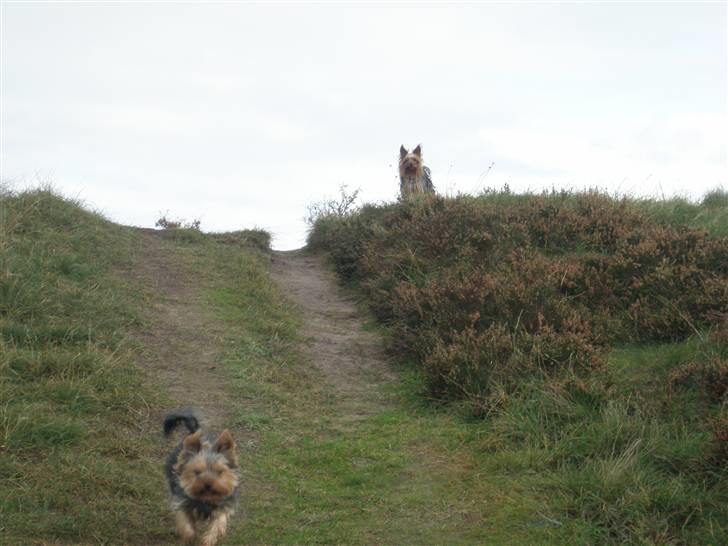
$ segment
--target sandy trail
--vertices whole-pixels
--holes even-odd
[[[144,287],[148,307],[135,336],[141,348],[140,367],[153,383],[164,389],[172,407],[190,406],[200,409],[210,430],[217,431],[230,426],[232,419],[231,408],[239,406],[239,400],[231,404],[231,393],[222,361],[226,345],[232,333],[231,327],[216,316],[206,296],[209,289],[214,288],[215,278],[206,277],[205,268],[195,266],[195,257],[173,243],[164,239],[164,234],[154,230],[140,230],[140,246],[134,266],[126,273],[134,284]],[[309,363],[323,382],[322,389],[329,407],[326,412],[326,429],[350,433],[365,419],[392,406],[392,390],[383,387],[397,380],[385,358],[380,335],[365,328],[365,322],[352,300],[342,295],[333,273],[322,257],[300,250],[273,253],[271,273],[280,290],[301,314],[304,341],[300,348],[303,364]],[[172,443],[161,438],[161,414],[151,416],[147,426],[160,435],[160,447],[166,451]],[[233,434],[239,442],[254,448],[255,441],[250,431],[232,426]],[[269,484],[246,478],[243,487],[247,494],[260,488],[266,492]],[[234,529],[245,518],[242,506],[235,515]]]
[[[303,250],[275,252],[272,261],[272,276],[282,291],[299,309],[304,318],[303,333],[308,342],[303,348],[305,355],[321,372],[340,406],[339,416],[342,420],[355,419],[376,413],[386,404],[386,397],[382,392],[381,386],[393,380],[394,376],[385,359],[380,336],[365,329],[365,324],[353,301],[341,295],[334,275],[321,256],[309,253]]]
[[[141,230],[140,252],[132,273],[152,296],[143,329],[136,335],[143,348],[141,366],[151,379],[163,387],[175,407],[197,407],[211,430],[221,430],[225,425],[227,415],[224,371],[220,359],[223,346],[224,326],[218,322],[210,311],[204,293],[208,281],[183,260],[173,246],[165,243],[160,232],[155,230]],[[161,414],[159,426],[161,434]]]
[[[215,318],[204,295],[210,281],[188,264],[178,250],[162,238],[162,232],[155,230],[140,230],[141,247],[130,275],[151,294],[148,312],[143,329],[136,336],[144,349],[140,365],[152,380],[163,386],[174,405],[199,408],[212,430],[223,428],[228,416],[225,374],[220,360],[223,350],[226,327]],[[302,250],[273,252],[271,275],[285,296],[298,308],[303,317],[304,355],[321,373],[328,384],[330,395],[340,407],[341,421],[357,419],[380,411],[387,400],[380,387],[394,378],[384,356],[380,335],[367,331],[354,302],[341,295],[335,276],[322,257]]]

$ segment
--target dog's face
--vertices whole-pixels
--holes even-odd
[[[220,435],[215,442],[211,443],[202,437],[201,430],[189,435],[183,440],[183,448],[179,455],[175,469],[179,475],[181,485],[188,497],[211,503],[215,503],[233,494],[238,485],[236,445],[229,431],[225,430]]]
[[[399,164],[400,176],[405,177],[410,177],[414,176],[419,177],[423,175],[423,163],[421,155],[421,147],[419,144],[412,152],[408,152],[402,145],[400,149],[400,160]]]

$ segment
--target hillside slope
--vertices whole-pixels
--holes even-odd
[[[389,369],[382,357],[380,336],[366,329],[352,302],[338,294],[334,280],[319,259],[302,253],[274,256],[273,279],[266,237],[258,231],[207,235],[190,229],[140,230],[117,226],[67,200],[45,190],[2,196],[2,246],[0,404],[3,412],[0,478],[1,542],[5,544],[176,544],[161,464],[176,440],[162,440],[159,421],[167,410],[186,404],[200,408],[211,428],[229,427],[240,445],[242,477],[241,507],[231,525],[229,544],[347,543],[351,544],[478,543],[489,537],[503,543],[510,537],[529,537],[508,515],[529,513],[523,499],[538,504],[527,491],[515,500],[504,496],[501,478],[470,482],[479,464],[473,453],[459,448],[470,429],[455,416],[432,413],[416,401],[413,382]]]
[[[728,346],[728,195],[716,190],[697,205],[678,200],[663,202],[616,199],[596,193],[516,195],[507,190],[476,196],[422,198],[394,204],[364,206],[357,210],[319,206],[309,237],[309,247],[326,251],[342,280],[358,291],[387,332],[391,354],[418,372],[425,396],[481,419],[479,448],[492,471],[514,475],[513,482],[546,495],[542,512],[555,527],[572,529],[577,543],[722,543],[727,537]]]
[[[2,544],[176,544],[162,469],[164,459],[174,443],[162,441],[161,418],[171,408],[190,405],[200,408],[212,428],[228,425],[244,437],[240,428],[235,429],[224,367],[226,326],[211,310],[211,293],[219,283],[218,262],[233,263],[247,290],[257,293],[259,305],[266,306],[265,289],[255,284],[267,281],[267,234],[247,231],[206,236],[194,230],[139,230],[116,225],[47,189],[0,195],[0,432],[0,511],[3,515],[0,536]]]
[[[126,336],[141,322],[142,293],[115,272],[130,267],[135,246],[133,231],[116,225],[45,189],[16,195],[0,195],[0,423],[1,536],[3,544],[29,544],[42,540],[75,543],[116,540],[127,543],[144,543],[148,538],[165,536],[160,520],[164,494],[152,478],[157,472],[158,430],[148,419],[150,409],[157,408],[164,398],[145,382],[134,365],[134,349]]]
[[[263,232],[204,234],[192,229],[140,230],[118,226],[46,190],[0,197],[0,507],[2,544],[176,544],[161,465],[175,441],[161,439],[160,418],[171,406],[200,406],[213,428],[230,427],[241,449],[242,503],[231,527],[228,544],[610,544],[614,543],[703,544],[726,542],[728,499],[726,487],[726,338],[723,321],[724,238],[682,229],[662,231],[666,217],[622,215],[626,222],[650,222],[649,233],[675,252],[672,259],[644,267],[643,285],[623,284],[633,290],[681,290],[678,299],[644,303],[645,315],[606,306],[626,301],[618,290],[597,315],[611,320],[600,329],[585,305],[570,316],[575,282],[584,256],[603,266],[600,275],[623,263],[580,232],[605,242],[624,225],[614,218],[606,230],[568,227],[578,206],[499,195],[491,216],[482,215],[477,201],[439,201],[366,208],[358,215],[325,219],[319,242],[360,292],[339,292],[321,257],[311,253],[271,254]],[[524,264],[529,282],[506,277],[522,309],[508,307],[511,295],[483,292]],[[421,369],[430,357],[458,373],[462,364],[472,385]],[[548,243],[519,254],[500,243],[536,235]],[[363,296],[387,328],[366,324],[351,295]],[[502,318],[510,337],[483,335],[485,320]],[[643,237],[631,264],[654,257],[654,238]],[[520,202],[527,214],[512,209],[507,224],[498,224],[499,209]],[[388,366],[381,348],[383,338],[402,366]],[[714,227],[718,209],[697,211]],[[616,215],[589,209],[595,224]],[[501,236],[488,238],[479,228],[487,221]],[[510,366],[490,370],[503,354]],[[559,242],[576,237],[578,244],[566,250]],[[456,347],[443,346],[442,327]],[[470,388],[486,378],[482,391]],[[638,327],[650,325],[648,338]],[[471,277],[474,262],[481,276]]]

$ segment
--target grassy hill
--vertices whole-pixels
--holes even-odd
[[[716,544],[728,541],[728,488],[726,484],[728,415],[728,194],[715,190],[698,205],[681,199],[666,201],[615,199],[598,193],[517,195],[505,189],[478,196],[428,197],[402,203],[364,206],[356,210],[333,206],[317,207],[308,246],[327,252],[341,278],[359,292],[388,335],[390,352],[419,373],[424,397],[479,419],[471,425],[479,432],[469,448],[478,451],[488,472],[512,476],[511,487],[542,493],[543,532],[531,535],[536,542],[548,542],[549,527],[558,528],[576,543]]]
[[[197,338],[224,387],[225,419],[241,443],[243,517],[233,524],[229,544],[614,544],[719,544],[728,541],[727,293],[728,198],[717,191],[700,203],[615,200],[597,194],[524,196],[495,191],[480,197],[441,198],[318,214],[309,246],[327,251],[341,276],[368,305],[380,324],[398,373],[374,395],[371,406],[381,410],[352,416],[341,410],[347,402],[301,354],[301,315],[270,278],[267,234],[255,230],[209,235],[193,229],[169,229],[153,234],[117,225],[48,190],[0,194],[0,544],[176,544],[161,466],[170,444],[161,440],[159,417],[178,401],[164,378],[144,369],[154,334],[151,317],[164,298],[138,271],[156,265],[139,261],[154,256],[141,242],[152,237],[165,253],[160,278],[179,276],[166,286],[173,300],[175,282],[203,309],[198,318],[204,334]]]
[[[159,544],[175,542],[161,465],[170,447],[161,440],[162,413],[181,403],[169,397],[167,385],[139,365],[148,348],[140,344],[136,334],[148,328],[148,309],[158,303],[159,295],[133,272],[139,266],[141,231],[119,226],[46,188],[22,193],[0,193],[0,514],[0,544]],[[260,307],[273,307],[266,298],[269,235],[258,230],[206,235],[192,229],[176,229],[163,232],[163,241],[182,262],[204,263],[204,275],[211,275],[223,264],[237,280],[239,294],[256,293],[250,311],[261,316]]]
[[[0,197],[0,462],[2,533],[4,543],[28,544],[43,537],[65,542],[106,540],[115,536],[130,543],[159,532],[163,494],[149,478],[156,473],[157,439],[146,426],[150,408],[158,407],[162,397],[146,385],[133,365],[133,348],[126,340],[126,334],[140,319],[141,293],[129,286],[114,271],[130,267],[134,246],[133,231],[116,225],[45,189],[18,194],[3,193]]]

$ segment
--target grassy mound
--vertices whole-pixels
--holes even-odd
[[[0,486],[0,544],[60,543],[92,543],[140,544],[165,543],[173,540],[166,488],[161,469],[167,447],[162,445],[159,415],[170,404],[165,398],[165,386],[145,381],[136,365],[141,349],[130,341],[130,332],[144,327],[146,305],[157,297],[132,274],[140,247],[140,232],[112,223],[47,189],[16,194],[4,191],[0,196]],[[205,236],[197,229],[169,229],[159,234],[181,249],[197,248],[212,271],[217,249],[227,249],[226,263],[239,255],[266,271],[258,251],[268,251],[269,234],[255,230]]]
[[[327,251],[342,279],[356,287],[389,333],[391,350],[421,372],[426,398],[465,405],[469,414],[491,417],[482,423],[482,447],[495,472],[537,472],[539,477],[525,481],[546,493],[549,517],[556,526],[571,526],[577,542],[716,543],[726,538],[726,459],[725,443],[728,415],[728,199],[723,191],[710,193],[699,206],[682,200],[657,202],[615,199],[598,193],[515,195],[506,190],[476,197],[426,198],[318,216],[309,235],[309,247]]]
[[[112,274],[114,268],[129,267],[133,242],[130,231],[44,189],[20,194],[5,193],[0,198],[0,447],[1,510],[5,543],[28,543],[41,537],[64,542],[88,541],[91,536],[131,543],[161,535],[160,512],[164,504],[164,494],[149,477],[158,473],[155,434],[141,427],[150,409],[160,401],[142,381],[131,363],[131,348],[124,343],[125,332],[134,324],[139,303],[134,291]]]

